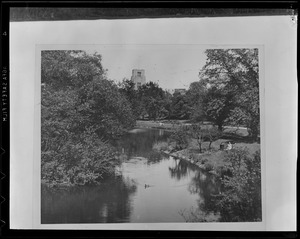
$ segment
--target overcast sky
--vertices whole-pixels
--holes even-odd
[[[94,50],[88,50],[88,52],[94,52],[96,51],[102,55],[102,59],[103,67],[108,70],[108,78],[119,82],[125,77],[130,79],[132,73],[132,69],[144,69],[147,82],[151,81],[159,84],[163,89],[188,88],[190,83],[199,80],[198,75],[199,71],[205,63],[206,57],[204,53],[205,47],[202,45],[158,45],[155,44],[151,45],[104,45],[96,47]]]

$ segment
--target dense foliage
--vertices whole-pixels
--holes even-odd
[[[183,126],[182,126],[175,128],[172,133],[170,137],[170,140],[175,143],[175,150],[180,150],[184,149],[188,147],[189,139],[187,132],[187,128]]]
[[[187,101],[188,103],[189,117],[191,121],[196,122],[201,122],[205,120],[206,119],[205,108],[205,98],[207,94],[207,88],[205,82],[201,81],[197,81],[190,84],[189,88],[186,94]]]
[[[109,142],[116,138],[134,125],[134,117],[128,101],[119,91],[117,86],[112,82],[106,79],[105,71],[102,67],[101,62],[101,56],[97,54],[90,55],[82,51],[42,51],[42,73],[41,78],[42,82],[41,111],[42,136],[41,140],[42,162],[42,180],[50,184],[57,184],[61,183],[70,184],[80,184],[95,183],[105,175],[114,173],[114,167],[118,164],[118,160],[114,151]]]
[[[162,88],[160,88],[157,84],[152,82],[149,82],[139,87],[138,94],[138,98],[144,110],[143,112],[151,119],[155,120],[162,117],[166,114],[166,111],[164,107],[164,102],[165,94]]]
[[[261,160],[260,153],[258,150],[252,158],[246,148],[243,149],[235,149],[229,152],[226,159],[227,163],[225,170],[224,168],[225,175],[223,175],[222,182],[223,189],[221,194],[216,197],[216,202],[217,210],[221,211],[222,220],[227,222],[232,221],[262,221],[261,202]]]
[[[259,132],[259,82],[258,49],[206,49],[207,60],[199,75],[202,82],[206,83],[207,89],[206,95],[204,98],[204,108],[207,118],[215,123],[221,130],[225,123],[237,126],[243,125],[247,127],[251,137],[257,139]]]
[[[199,208],[186,210],[180,212],[187,222],[207,222],[211,221],[230,222],[247,222],[262,221],[261,184],[261,163],[260,152],[258,151],[252,156],[246,148],[237,148],[227,152],[227,156],[225,160],[226,164],[220,170],[219,174],[220,188],[212,192],[204,197],[204,202],[199,202]],[[197,176],[193,179],[193,183],[200,186],[191,188],[194,189],[205,187],[213,187],[211,180],[206,177]],[[204,196],[201,191],[196,191],[194,192]],[[214,175],[209,176],[214,178]]]

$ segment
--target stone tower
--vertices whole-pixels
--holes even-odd
[[[132,72],[131,80],[135,83],[135,89],[137,90],[139,86],[140,86],[146,83],[145,70],[141,69],[133,69]]]

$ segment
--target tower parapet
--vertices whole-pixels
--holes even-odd
[[[135,88],[137,91],[138,87],[139,87],[146,83],[145,70],[143,69],[133,69],[132,72],[131,80],[133,81],[135,85]]]

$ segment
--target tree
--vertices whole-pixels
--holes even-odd
[[[114,139],[121,134],[134,125],[134,118],[128,101],[118,90],[117,86],[112,82],[106,79],[106,72],[103,68],[101,62],[101,55],[97,54],[90,55],[83,51],[42,51],[42,72],[41,79],[43,84],[41,102],[41,121],[42,125],[41,129],[42,173],[42,180],[50,184],[64,183],[69,184],[80,184],[95,183],[105,175],[114,173],[114,168],[118,163],[115,152],[108,141]]]
[[[219,139],[222,135],[222,131],[221,131],[215,127],[212,127],[204,129],[205,135],[205,137],[209,140],[209,144],[208,148],[210,151],[211,147],[211,144],[215,141]]]
[[[223,130],[223,126],[230,114],[234,104],[233,95],[228,93],[222,89],[218,89],[218,88],[213,86],[208,89],[205,100],[204,101],[205,104],[204,109],[206,117],[216,125],[217,125],[219,130],[221,131]]]
[[[188,135],[187,128],[184,126],[180,126],[176,128],[175,128],[170,137],[170,139],[176,143],[175,149],[181,150],[187,148],[188,144]]]
[[[216,140],[220,138],[222,134],[220,130],[219,130],[215,127],[206,127],[202,125],[199,123],[195,123],[188,127],[188,133],[194,140],[195,138],[199,148],[199,152],[202,153],[203,150],[202,147],[203,142],[209,141],[208,151],[209,150],[211,149],[211,144]]]
[[[92,103],[86,113],[90,116],[86,124],[97,126],[97,132],[100,137],[103,137],[108,140],[113,140],[117,138],[124,133],[129,129],[133,127],[135,123],[135,118],[130,104],[126,98],[120,93],[117,87],[114,82],[106,80],[100,81],[95,80],[89,87],[87,90],[88,94],[87,93],[88,100]]]
[[[192,124],[189,129],[189,134],[192,138],[196,139],[197,145],[198,143],[199,151],[201,154],[202,152],[202,143],[204,142],[205,136],[205,131],[200,124]]]
[[[205,110],[205,106],[204,102],[207,92],[207,88],[203,81],[198,81],[190,84],[189,88],[186,95],[188,103],[190,113],[190,117],[192,121],[197,122],[202,121],[206,119]]]
[[[143,106],[139,100],[138,97],[138,92],[139,91],[135,90],[135,83],[131,80],[124,78],[122,82],[118,84],[119,88],[119,91],[126,97],[129,102],[131,106],[132,111],[135,116],[135,118],[139,118],[142,114],[143,110]]]
[[[261,200],[261,169],[260,167],[261,163],[260,152],[258,151],[251,157],[248,150],[245,148],[243,149],[234,149],[227,154],[226,161],[226,166],[227,172],[221,180],[223,190],[222,193],[215,198],[216,205],[216,209],[221,212],[222,220],[227,222],[232,221],[262,221]]]
[[[172,110],[172,118],[179,119],[187,119],[189,116],[190,115],[188,103],[186,95],[184,95],[178,92],[176,92],[173,94],[171,106]]]
[[[233,124],[244,123],[249,130],[250,136],[256,139],[259,134],[259,84],[258,49],[209,49],[205,51],[207,56],[207,60],[199,75],[200,79],[206,83],[209,90],[207,102],[208,103],[206,111],[209,117],[221,128],[225,121]]]
[[[90,82],[96,77],[103,79],[106,77],[106,70],[103,68],[101,63],[102,59],[101,55],[97,53],[90,55],[82,51],[70,51],[52,50],[50,51],[42,51],[41,64],[41,74],[42,76],[41,81],[46,85],[50,86],[54,89],[64,89],[79,88],[88,82]]]
[[[160,117],[166,113],[164,107],[164,91],[157,84],[152,82],[149,82],[139,87],[138,92],[138,99],[139,99],[148,115],[149,119],[151,119],[155,120]]]
[[[163,106],[164,110],[163,112],[164,116],[168,119],[170,119],[173,113],[172,105],[172,101],[173,95],[166,91],[165,90],[164,95]]]

